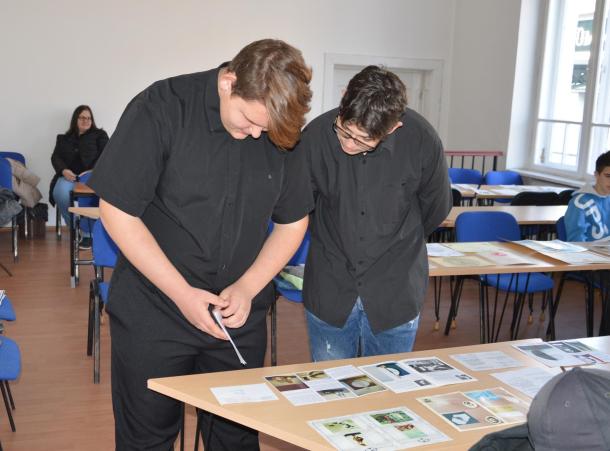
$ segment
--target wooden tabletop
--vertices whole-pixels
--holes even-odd
[[[508,242],[491,242],[492,246],[504,249],[512,253],[526,256],[534,263],[529,265],[523,264],[499,266],[500,265],[480,266],[443,267],[435,263],[436,257],[429,257],[429,273],[430,277],[439,276],[464,275],[500,274],[513,273],[548,272],[580,271],[601,270],[610,270],[610,263],[590,264],[569,264],[546,256],[524,246]],[[475,253],[466,255],[477,255]]]
[[[94,190],[87,185],[83,183],[80,182],[76,182],[73,187],[73,190],[74,194],[95,194]]]
[[[507,427],[506,425],[464,432],[459,432],[447,425],[443,420],[417,401],[417,397],[460,391],[504,387],[513,394],[529,402],[530,398],[492,377],[490,373],[506,370],[470,371],[448,356],[452,354],[500,350],[530,367],[546,367],[511,347],[511,343],[540,343],[539,339],[508,342],[414,352],[403,354],[263,368],[155,379],[148,380],[148,388],[178,400],[229,419],[285,441],[310,450],[334,449],[308,425],[306,421],[330,418],[369,411],[403,406],[411,410],[453,439],[449,441],[420,449],[448,450],[467,449],[488,433]],[[262,383],[265,376],[289,374],[299,371],[316,370],[351,364],[357,366],[395,359],[437,357],[473,376],[478,381],[400,394],[389,391],[369,395],[356,399],[341,400],[296,407],[273,388],[278,400],[269,402],[219,405],[209,388],[214,387]],[[610,352],[610,336],[579,339],[601,351]]]
[[[566,205],[556,206],[525,206],[496,205],[492,206],[473,206],[453,207],[450,212],[447,218],[441,223],[440,227],[454,227],[457,216],[464,212],[481,212],[500,211],[509,213],[514,216],[517,221],[520,225],[542,225],[555,224],[560,217],[564,216],[567,209]]]

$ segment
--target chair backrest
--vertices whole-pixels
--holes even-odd
[[[0,157],[9,158],[18,161],[24,165],[25,167],[26,163],[25,156],[22,154],[17,152],[5,151],[0,151]]]
[[[459,190],[452,188],[452,205],[455,206],[461,206],[462,204],[462,196]]]
[[[556,225],[557,238],[562,241],[567,241],[567,231],[566,229],[564,215],[557,220]]]
[[[573,189],[566,189],[568,190],[561,191],[558,195],[560,205],[568,205],[575,190]]]
[[[483,177],[480,171],[475,169],[459,168],[449,168],[448,172],[451,183],[473,184],[480,185],[483,181]]]
[[[485,241],[512,240],[521,240],[520,228],[515,218],[511,214],[504,212],[494,211],[492,212],[464,212],[457,216],[455,223],[455,229],[457,241],[462,242]]]
[[[114,267],[116,263],[118,251],[118,248],[104,228],[102,222],[98,219],[94,224],[93,228],[92,241],[93,265],[100,267]]]
[[[13,189],[12,180],[12,170],[9,162],[4,158],[0,156],[0,187],[5,188],[12,190]]]
[[[559,197],[557,193],[553,192],[534,192],[526,191],[517,194],[511,201],[511,205],[518,206],[545,206],[560,205]]]
[[[485,174],[484,183],[486,185],[522,185],[523,181],[520,174],[513,171],[507,170],[505,171],[489,171]]]

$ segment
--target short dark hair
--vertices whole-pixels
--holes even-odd
[[[73,134],[78,135],[78,126],[77,124],[79,115],[85,110],[89,112],[91,116],[91,125],[90,130],[97,130],[98,128],[96,125],[93,114],[91,108],[87,105],[79,105],[74,111],[72,115],[70,123],[69,128],[66,132],[66,135]]]
[[[390,71],[378,66],[371,65],[366,67],[351,79],[341,100],[339,111],[339,116],[343,124],[354,125],[364,130],[374,139],[381,139],[399,120],[407,106],[407,99],[405,86],[398,76]]]
[[[595,171],[601,174],[601,173],[604,169],[605,168],[610,166],[610,151],[606,151],[606,152],[602,154],[597,158]]]
[[[236,80],[232,87],[232,93],[248,101],[259,101],[264,104],[269,115],[268,135],[271,141],[279,147],[285,149],[290,149],[298,142],[301,130],[305,123],[305,115],[310,109],[309,104],[312,95],[309,85],[311,80],[312,72],[305,62],[300,51],[281,40],[263,39],[252,43],[243,48],[228,65],[228,70],[236,75]]]

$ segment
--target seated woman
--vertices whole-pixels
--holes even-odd
[[[73,188],[74,183],[85,173],[91,170],[100,156],[109,139],[107,134],[104,130],[97,127],[90,107],[86,105],[80,105],[73,112],[69,128],[65,134],[58,135],[55,148],[51,158],[52,165],[56,173],[51,182],[49,198],[51,205],[57,205],[65,222],[69,224],[69,195]],[[81,247],[85,248],[90,246],[90,240],[89,236],[84,236],[81,242]]]

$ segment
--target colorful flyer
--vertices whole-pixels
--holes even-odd
[[[416,399],[427,407],[460,432],[494,426],[505,423],[502,419],[460,392],[455,392],[446,394],[429,396]]]
[[[529,410],[529,404],[502,388],[498,387],[482,390],[471,391],[463,393],[468,397],[473,400],[500,418],[506,423],[521,423],[527,421],[527,413]]]

